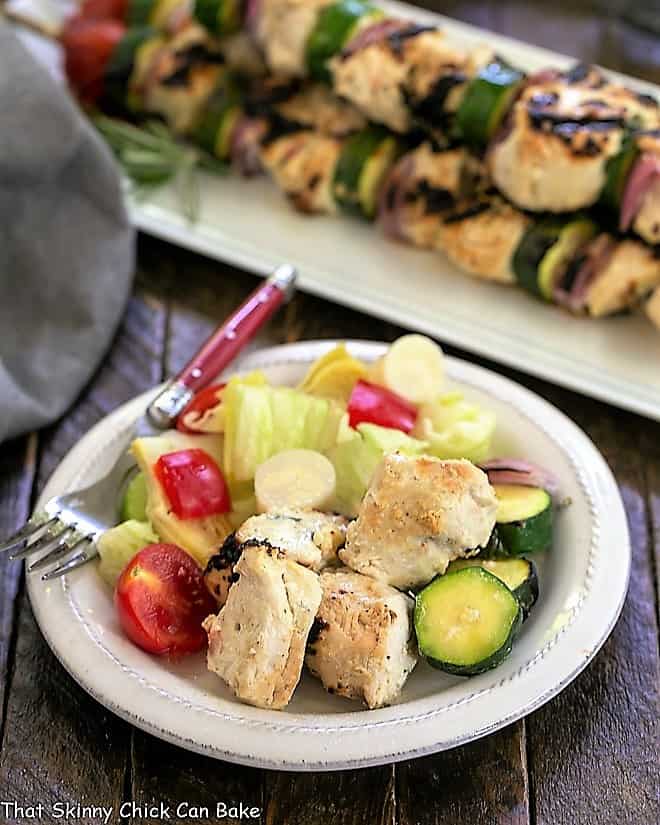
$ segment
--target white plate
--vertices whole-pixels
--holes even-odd
[[[557,308],[547,306],[518,290],[510,290],[466,276],[441,254],[408,248],[385,239],[372,225],[343,217],[317,216],[312,218],[296,213],[266,178],[247,181],[232,174],[221,178],[201,175],[201,207],[198,221],[191,225],[181,213],[180,200],[172,187],[165,187],[147,200],[128,200],[133,223],[143,231],[208,256],[263,275],[283,260],[295,265],[300,272],[299,286],[304,290],[434,336],[442,340],[584,393],[660,420],[660,335],[645,318],[633,316],[591,321],[571,317]],[[514,64],[531,71],[550,65],[567,68],[575,59],[402,3],[384,1],[379,4],[392,14],[442,26],[453,40],[469,47],[487,41]],[[620,74],[608,73],[640,91],[660,96],[659,86]],[[22,0],[52,19],[52,7],[44,12],[44,0]]]
[[[36,618],[52,650],[79,684],[105,706],[141,729],[186,748],[238,763],[293,770],[328,770],[380,764],[449,748],[485,735],[525,715],[558,693],[582,670],[607,638],[620,612],[626,591],[630,566],[630,547],[624,510],[612,475],[594,445],[567,417],[529,391],[489,371],[455,359],[447,359],[450,380],[464,387],[467,394],[489,405],[498,413],[498,431],[494,454],[523,456],[554,470],[573,505],[558,515],[554,549],[538,562],[541,595],[510,656],[499,668],[468,680],[446,676],[420,662],[397,705],[368,712],[355,703],[325,694],[318,682],[306,674],[286,712],[267,711],[239,704],[215,675],[206,672],[201,654],[176,664],[144,654],[125,639],[118,626],[111,599],[93,564],[49,585],[42,582],[37,574],[28,577],[28,588]],[[93,428],[65,458],[45,488],[41,500],[95,480],[112,462],[125,432],[146,405],[147,394],[124,405]],[[275,383],[296,383],[312,360],[332,346],[331,342],[311,342],[275,348],[256,353],[240,363],[241,368],[261,367]],[[384,345],[356,341],[349,346],[355,355],[371,361],[383,352]]]

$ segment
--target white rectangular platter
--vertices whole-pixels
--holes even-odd
[[[300,289],[423,332],[456,346],[660,421],[660,335],[644,318],[634,315],[594,321],[573,318],[518,291],[478,281],[459,272],[442,254],[411,249],[385,239],[372,225],[344,217],[310,217],[297,214],[266,179],[246,180],[230,174],[225,177],[204,177],[201,181],[201,209],[194,225],[182,215],[176,193],[168,186],[146,200],[128,202],[133,222],[140,230],[211,257],[262,275],[283,260],[298,267]],[[441,25],[452,38],[467,45],[488,41],[506,58],[529,71],[551,65],[565,67],[576,59],[523,43],[399,2],[384,2],[380,5],[398,15]],[[610,72],[638,90],[659,95],[660,87]]]

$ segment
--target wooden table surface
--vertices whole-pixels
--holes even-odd
[[[0,805],[0,822],[56,822],[47,811],[54,801],[115,806],[110,822],[118,823],[120,801],[208,806],[213,812],[217,801],[248,803],[262,807],[261,823],[295,825],[347,823],[445,825],[654,825],[660,821],[658,794],[658,571],[660,547],[660,425],[529,377],[481,360],[550,400],[582,426],[603,453],[617,478],[627,511],[633,544],[633,571],[627,601],[618,625],[589,668],[557,697],[525,719],[469,746],[393,766],[328,774],[299,774],[269,772],[221,763],[174,748],[130,727],[95,703],[64,671],[47,648],[35,623],[26,594],[21,566],[0,556],[0,803],[45,804],[44,814],[16,819]],[[0,536],[22,524],[41,488],[60,460],[88,428],[123,402],[167,376],[183,364],[205,334],[255,286],[255,277],[144,237],[139,242],[136,289],[111,351],[70,412],[53,428],[0,446]],[[585,0],[469,2],[425,3],[455,17],[660,82],[660,39],[598,14]],[[350,337],[392,341],[403,329],[316,298],[300,294],[260,337],[258,345],[317,338]],[[156,817],[137,815],[121,822],[157,822]],[[99,823],[100,819],[73,816],[61,821]],[[196,822],[239,821],[208,816]]]

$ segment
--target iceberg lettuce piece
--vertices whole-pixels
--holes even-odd
[[[465,459],[475,462],[482,461],[488,454],[496,425],[496,417],[493,412],[465,399],[462,393],[456,391],[444,395],[435,401],[421,406],[414,434],[429,442],[429,453],[441,459]]]
[[[336,446],[327,453],[334,466],[337,478],[336,501],[336,509],[348,516],[355,516],[376,468],[384,456],[393,452],[398,452],[408,455],[417,455],[426,452],[428,448],[428,443],[411,437],[401,431],[362,422],[355,431],[347,427],[341,428]]]
[[[127,520],[104,532],[98,540],[98,547],[100,559],[99,571],[103,579],[113,588],[124,568],[142,548],[159,540],[149,523],[135,520]]]

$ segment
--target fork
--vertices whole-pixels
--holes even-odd
[[[286,300],[293,294],[297,271],[286,263],[278,267],[215,331],[181,372],[169,381],[148,407],[140,419],[128,429],[123,440],[121,453],[109,472],[96,483],[75,492],[50,498],[41,511],[34,514],[20,531],[0,545],[0,553],[9,552],[11,559],[22,559],[42,554],[27,567],[28,573],[56,564],[41,575],[42,580],[51,580],[82,566],[98,555],[97,541],[101,534],[117,523],[120,493],[136,468],[135,460],[127,449],[134,437],[155,435],[170,427],[195,394],[219,374]]]

